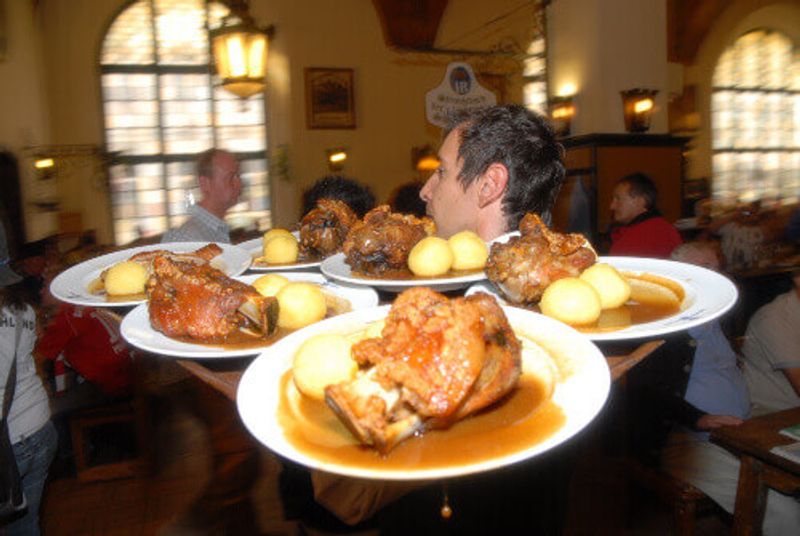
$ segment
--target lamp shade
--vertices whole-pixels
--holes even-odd
[[[620,92],[623,104],[623,108],[625,127],[628,132],[646,132],[650,127],[651,120],[655,105],[655,97],[659,90],[639,88],[634,89],[626,90]]]
[[[222,87],[242,98],[247,98],[263,90],[265,83],[266,65],[268,50],[268,39],[271,33],[271,28],[264,30],[257,28],[246,13],[234,12],[224,18],[221,26],[210,31],[210,35],[216,69],[221,81]]]

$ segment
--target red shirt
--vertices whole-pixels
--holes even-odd
[[[683,243],[680,235],[673,225],[661,216],[657,216],[635,223],[621,226],[613,230],[611,234],[612,243],[610,249],[609,254],[613,256],[635,256],[659,258],[668,258],[675,247]]]
[[[40,336],[35,351],[44,358],[54,360],[62,351],[66,360],[79,374],[96,385],[109,395],[117,396],[129,393],[132,385],[132,356],[127,344],[120,335],[118,323],[97,313],[94,309],[62,304],[57,315]]]

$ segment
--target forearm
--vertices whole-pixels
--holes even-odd
[[[783,374],[784,374],[797,395],[800,396],[800,368],[789,368],[787,369],[782,369]]]

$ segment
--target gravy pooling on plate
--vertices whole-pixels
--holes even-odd
[[[388,270],[380,274],[368,274],[351,270],[352,275],[367,280],[417,280],[422,281],[436,279],[441,279],[456,278],[474,275],[482,272],[482,269],[470,270],[450,270],[443,275],[427,277],[414,275],[407,267],[402,269]]]
[[[566,368],[558,364],[559,358],[528,339],[523,343],[523,352],[537,354],[529,345],[534,344],[538,350],[538,356],[529,354],[533,361],[542,359],[543,351],[555,363],[542,366],[542,364],[523,367],[523,373],[516,388],[502,400],[476,414],[457,422],[445,430],[427,430],[424,434],[407,439],[383,456],[374,449],[359,443],[325,403],[299,394],[289,369],[280,379],[280,394],[277,419],[288,440],[299,451],[319,461],[361,468],[381,469],[381,470],[431,469],[450,466],[469,465],[522,451],[542,442],[559,430],[567,420],[561,408],[551,400],[556,382],[567,374]]]

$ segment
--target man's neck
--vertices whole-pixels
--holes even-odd
[[[477,234],[485,241],[489,241],[509,231],[507,227],[507,220],[505,215],[502,210],[502,205],[498,203],[483,208],[478,216]]]
[[[201,207],[213,215],[220,219],[224,219],[226,209],[223,207],[216,206],[207,199],[203,199],[196,204]]]

